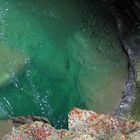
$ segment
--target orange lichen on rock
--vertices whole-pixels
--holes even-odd
[[[108,135],[113,136],[113,135],[121,133],[123,135],[125,135],[126,134],[135,129],[138,129],[140,124],[133,121],[124,121],[120,120],[117,118],[110,115],[99,114],[92,111],[83,110],[76,108],[75,108],[70,112],[69,117],[68,123],[69,125],[69,129],[73,131],[80,132],[82,132],[94,135],[96,137],[103,135]],[[125,139],[125,137],[123,136],[124,138],[122,139]]]
[[[20,127],[16,128],[16,130],[11,132],[11,133],[4,138],[6,140],[28,140],[32,139],[41,140],[56,139],[60,139],[69,134],[68,130],[62,129],[63,130],[58,130],[53,127],[47,123],[37,121],[35,122],[34,122],[30,124],[21,125]]]
[[[100,139],[109,140],[131,140],[128,138],[136,137],[140,138],[139,137],[137,132],[140,132],[140,126],[138,122],[121,120],[111,115],[109,115],[99,114],[92,111],[83,110],[76,108],[75,108],[70,112],[69,117],[68,123],[69,127],[69,130],[63,129],[58,130],[50,125],[48,121],[41,121],[42,120],[43,119],[39,119],[40,121],[32,121],[23,125],[21,125],[13,129],[13,131],[4,137],[3,140],[86,140],[96,140]],[[17,120],[24,120],[22,119],[18,119],[17,117]],[[136,139],[134,140],[138,140],[140,139]]]

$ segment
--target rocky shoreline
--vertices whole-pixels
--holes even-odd
[[[110,115],[99,114],[92,111],[83,110],[76,108],[75,108],[69,113],[68,120],[68,130],[64,129],[59,129],[59,130],[52,127],[50,123],[47,119],[39,117],[33,117],[29,116],[23,117],[14,118],[12,119],[13,127],[11,131],[2,138],[2,140],[86,140],[130,140],[134,139],[135,140],[139,140],[140,136],[140,123],[132,120],[122,120],[117,118]]]

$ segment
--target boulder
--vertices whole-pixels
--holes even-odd
[[[94,138],[96,139],[113,140],[111,139],[118,140],[126,140],[126,135],[128,138],[131,134],[135,136],[136,135],[132,133],[135,132],[139,131],[140,127],[140,126],[139,122],[136,122],[132,120],[121,120],[111,115],[99,114],[93,111],[82,110],[77,108],[75,108],[70,112],[69,117],[68,123],[69,125],[69,130],[77,133],[81,133],[90,135]],[[138,140],[137,138],[136,140]]]

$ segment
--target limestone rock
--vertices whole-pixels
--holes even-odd
[[[70,113],[68,122],[69,126],[69,130],[63,129],[57,129],[51,126],[48,121],[47,119],[36,117],[29,117],[29,121],[27,116],[24,121],[24,117],[20,117],[15,120],[19,120],[20,124],[22,121],[24,124],[14,128],[10,133],[4,136],[2,140],[20,140],[18,139],[25,140],[32,140],[36,139],[39,140],[139,140],[140,136],[140,126],[139,122],[130,121],[126,120],[121,120],[112,116],[112,115],[99,114],[95,112],[91,111],[83,110],[76,108],[74,108]],[[27,121],[26,125],[25,121]]]
[[[69,115],[69,130],[78,133],[80,132],[86,134],[90,135],[94,138],[96,139],[113,140],[111,139],[118,140],[125,140],[127,134],[140,129],[140,126],[138,122],[123,120],[119,120],[119,119],[114,117],[111,115],[107,115],[95,113],[94,111],[81,110],[81,109],[76,108],[72,110]]]
[[[71,135],[71,131],[70,133],[69,131],[64,129],[60,130],[58,130],[53,127],[49,124],[44,122],[38,121],[34,121],[36,122],[33,122],[29,124],[28,123],[20,126],[21,127],[16,128],[10,133],[3,138],[3,140],[18,140],[20,138],[28,140],[38,139],[39,140],[60,140],[69,135]]]
[[[78,135],[72,135],[69,137],[64,138],[64,140],[93,140],[93,139],[90,135],[84,134],[78,134],[80,135],[76,134]]]

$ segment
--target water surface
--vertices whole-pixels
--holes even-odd
[[[82,1],[78,2],[75,0],[60,0],[59,2],[56,0],[7,0],[0,0],[0,45],[9,48],[15,48],[21,53],[26,56],[25,62],[26,66],[21,75],[14,75],[9,85],[0,89],[0,118],[2,119],[13,116],[30,115],[39,115],[47,117],[56,127],[65,127],[67,122],[67,113],[74,107],[78,107],[88,109],[92,109],[99,112],[111,112],[118,106],[125,81],[127,77],[127,61],[116,34],[115,24],[110,24],[112,18],[102,15],[102,8],[97,8],[100,2],[95,2],[95,12],[88,11],[89,7],[88,2]],[[90,31],[90,23],[94,30]],[[103,13],[108,14],[109,12],[105,12]]]

